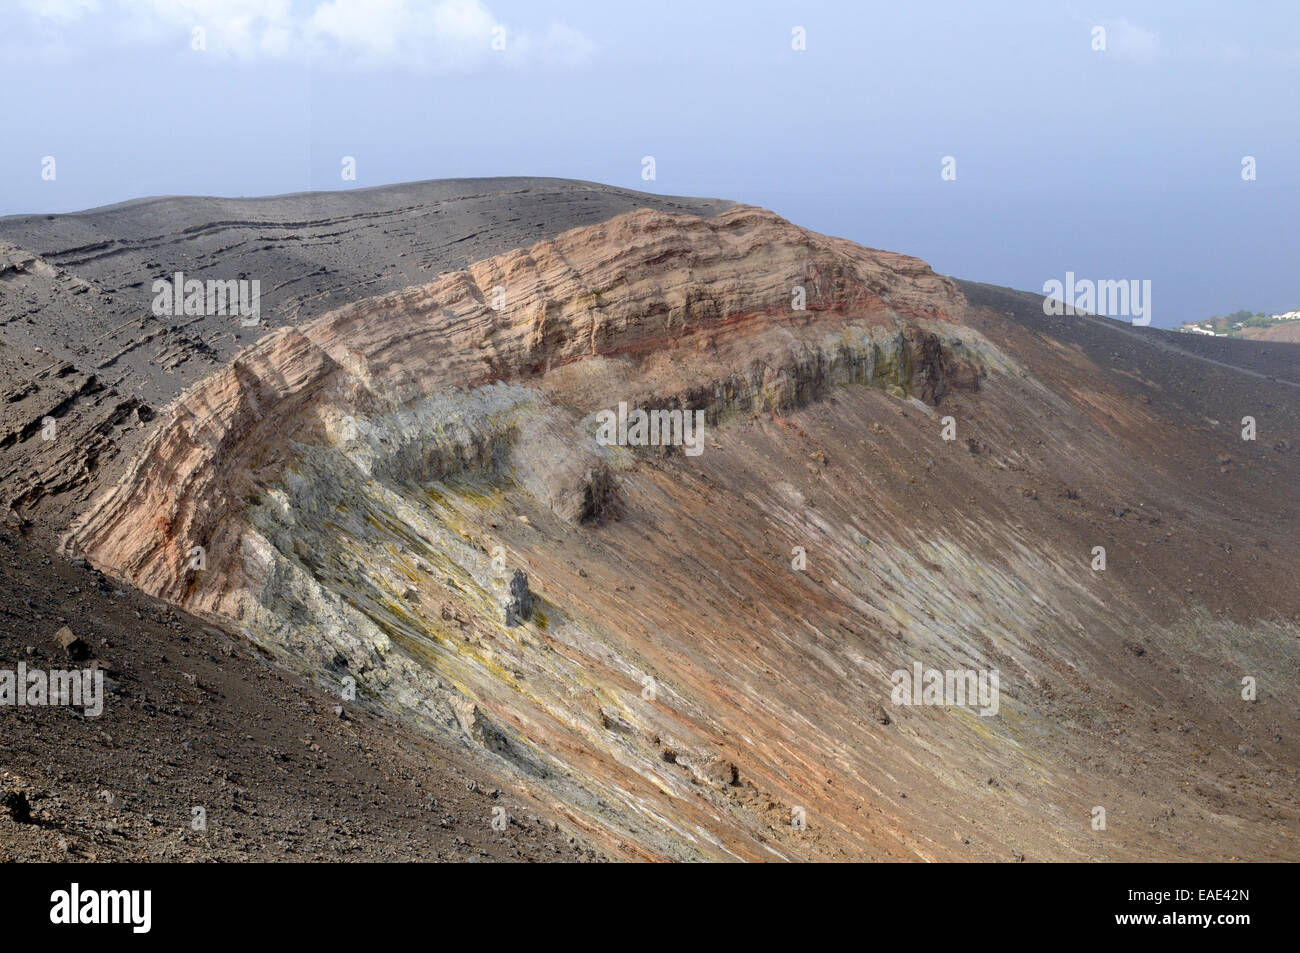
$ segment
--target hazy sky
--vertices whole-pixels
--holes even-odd
[[[1081,278],[1152,280],[1154,325],[1168,325],[1243,308],[1273,312],[1300,307],[1300,110],[1300,2],[1212,3],[889,2],[522,2],[481,0],[6,0],[0,13],[0,78],[7,93],[0,153],[0,214],[73,210],[156,194],[259,195],[447,177],[524,174],[582,178],[656,192],[719,196],[768,207],[803,226],[923,257],[940,272],[1033,290],[1071,270]],[[356,157],[356,182],[339,177],[344,155]],[[656,180],[642,180],[642,157],[655,157]],[[956,180],[941,179],[944,156],[955,157]],[[1255,159],[1256,180],[1241,177],[1246,155]],[[41,178],[46,156],[55,157],[55,179]],[[803,27],[807,49],[793,50],[794,28]],[[504,27],[504,50],[492,49],[496,26]],[[1095,27],[1105,27],[1105,50],[1095,50]]]

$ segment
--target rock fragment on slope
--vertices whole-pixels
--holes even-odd
[[[533,610],[533,597],[528,585],[528,576],[520,570],[516,569],[511,578],[507,596],[503,604],[503,610],[505,625],[509,627],[516,627],[531,618]]]

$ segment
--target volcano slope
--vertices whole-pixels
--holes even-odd
[[[35,491],[14,502],[21,521],[59,531],[61,552],[182,610],[244,635],[290,670],[394,726],[448,742],[525,804],[617,859],[1294,859],[1300,851],[1295,705],[1300,658],[1294,453],[1300,436],[1299,348],[1249,342],[1193,353],[1172,335],[1089,317],[1048,318],[1038,297],[940,277],[918,260],[811,233],[760,209],[715,203],[688,210],[649,203],[271,331],[209,372],[119,442],[121,463],[84,479],[87,504],[41,492],[40,465],[11,452]],[[689,446],[612,446],[599,439],[602,413],[622,406],[701,413],[704,439]],[[922,669],[998,672],[997,704],[895,704],[891,673]],[[35,448],[29,422],[12,444]]]
[[[41,537],[62,526],[102,481],[113,480],[154,420],[155,411],[202,377],[216,370],[268,329],[293,324],[367,296],[401,289],[579,225],[592,224],[639,206],[712,215],[730,202],[651,195],[579,181],[539,178],[441,180],[356,190],[246,199],[167,197],[138,200],[75,214],[0,217],[0,366],[5,374],[5,400],[0,407],[0,451],[15,448],[0,461],[0,510],[15,508]],[[260,281],[260,325],[251,328],[227,314],[154,315],[152,281],[178,273],[192,278]],[[59,421],[58,453],[31,452],[32,422],[50,415]]]

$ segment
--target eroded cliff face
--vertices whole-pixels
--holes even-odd
[[[648,194],[582,181],[518,177],[427,181],[364,189],[259,198],[168,197],[142,200],[73,214],[0,217],[0,469],[0,517],[43,542],[52,542],[104,487],[116,482],[152,431],[151,415],[273,329],[304,323],[352,302],[424,284],[441,274],[640,207],[708,217],[734,204],[727,201]],[[260,280],[260,326],[250,328],[217,310],[203,314],[154,313],[153,280],[174,278],[176,271],[201,280]],[[47,439],[45,418],[55,419],[59,439]]]
[[[1098,530],[1095,515],[1116,500],[1149,513],[1175,493],[1186,519],[1241,533],[1144,455],[1142,439],[1162,422],[1054,347],[1032,342],[1014,356],[980,328],[963,293],[919,261],[810,233],[757,208],[737,207],[709,219],[641,209],[268,335],[172,404],[121,480],[72,526],[64,545],[106,571],[197,613],[221,617],[322,682],[463,743],[620,856],[724,858],[1178,857],[1168,827],[1130,822],[1123,839],[1098,839],[1088,820],[1095,804],[1136,812],[1135,782],[1182,798],[1178,758],[1206,757],[1221,774],[1235,770],[1240,739],[1287,764],[1283,722],[1245,727],[1229,701],[1239,668],[1294,685],[1295,624],[1172,605],[1133,577],[1088,570],[1091,544],[1105,541],[1126,567],[1166,532],[1160,520]],[[890,674],[914,665],[1000,671],[1002,699],[993,718],[960,706],[891,706]],[[1278,821],[1232,826],[1218,851],[1276,856],[1296,850],[1295,808],[1266,794],[1276,777],[1254,776],[1213,795],[1219,813],[1273,812]],[[701,451],[599,442],[600,413],[620,406],[703,413]],[[1169,718],[1162,708],[1171,697],[1213,715],[1170,737],[1154,767],[1130,729]],[[1076,484],[1050,514],[1030,505],[1068,477]],[[1295,560],[1294,542],[1261,524],[1276,559]],[[1056,386],[1048,371],[1068,367],[1077,390]],[[519,571],[527,576],[530,611],[520,614]],[[949,415],[961,436],[944,440]]]
[[[961,293],[919,261],[812,234],[759,209],[739,208],[710,219],[641,210],[446,275],[431,284],[349,306],[307,324],[271,333],[183,396],[117,487],[76,523],[68,545],[149,592],[200,610],[218,608],[226,590],[244,588],[246,580],[223,584],[220,570],[189,571],[192,547],[235,553],[240,531],[232,520],[267,479],[278,476],[298,452],[296,445],[349,445],[372,426],[389,429],[367,453],[366,470],[389,467],[411,480],[436,480],[484,463],[519,422],[502,423],[512,402],[544,400],[551,423],[569,432],[554,435],[553,459],[527,474],[532,486],[569,518],[587,485],[553,469],[570,456],[584,472],[608,456],[590,449],[595,429],[587,417],[616,403],[704,410],[711,426],[732,414],[780,411],[808,403],[836,384],[861,383],[890,388],[899,397],[918,391],[932,400],[952,386],[976,387],[984,368],[952,329],[948,312],[963,305]],[[506,381],[526,387],[483,414],[463,416],[460,407],[419,407],[430,395],[471,399]],[[549,454],[541,438],[523,450]]]

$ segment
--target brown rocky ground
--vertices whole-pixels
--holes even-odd
[[[0,708],[0,792],[25,796],[32,814],[26,823],[0,808],[0,861],[343,861],[583,861],[601,856],[566,830],[544,805],[527,803],[487,773],[467,768],[465,753],[347,704],[278,666],[244,640],[107,579],[89,568],[59,559],[9,531],[0,531],[0,570],[6,583],[0,598],[0,668],[66,668],[98,663],[107,674],[108,700],[98,718],[64,707]],[[71,662],[53,637],[66,624],[90,646],[89,662]],[[207,831],[190,829],[195,805],[206,810]],[[492,828],[493,808],[504,808],[509,821],[505,831]]]

